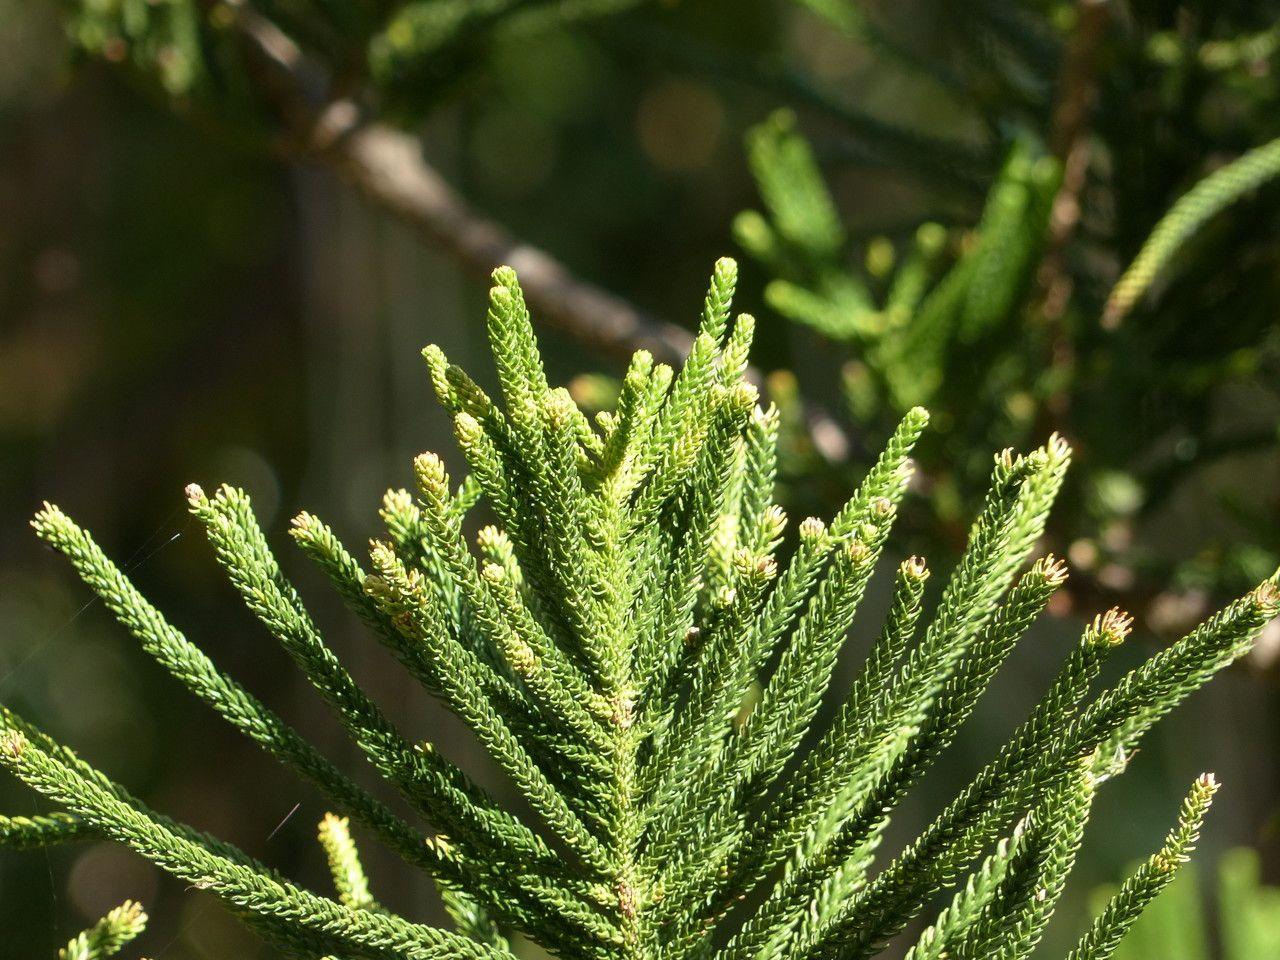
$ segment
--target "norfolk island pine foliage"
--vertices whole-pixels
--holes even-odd
[[[496,270],[486,319],[502,397],[494,400],[435,346],[423,350],[429,375],[470,471],[455,487],[438,455],[415,458],[416,492],[390,490],[380,508],[386,531],[359,560],[320,519],[302,512],[290,535],[407,671],[472,729],[532,811],[520,817],[499,805],[439,748],[397,727],[359,687],[323,639],[277,562],[242,490],[187,488],[189,507],[238,593],[329,705],[368,761],[422,819],[409,822],[360,786],[226,673],[143,597],[81,527],[50,503],[32,522],[148,653],[226,720],[327,795],[334,808],[318,829],[335,881],[330,897],[304,889],[238,848],[163,815],[15,713],[0,707],[0,764],[59,808],[48,815],[0,818],[0,840],[27,847],[104,837],[125,844],[170,874],[215,894],[284,957],[394,960],[504,960],[517,932],[564,959],[862,960],[874,956],[949,891],[954,897],[914,941],[910,958],[1026,958],[1040,941],[1076,856],[1096,789],[1124,770],[1145,731],[1186,696],[1247,651],[1280,602],[1275,575],[1099,693],[1092,690],[1105,655],[1125,639],[1131,620],[1117,609],[1097,616],[1068,651],[1049,690],[988,764],[905,849],[880,849],[892,812],[956,734],[1006,656],[1069,573],[1057,558],[1031,558],[1071,455],[1059,436],[1031,453],[1000,452],[964,554],[925,617],[926,561],[912,556],[893,571],[892,604],[867,660],[826,727],[809,737],[845,639],[911,480],[911,451],[929,416],[913,408],[847,502],[830,521],[790,522],[773,500],[778,418],[745,377],[754,321],[747,314],[730,321],[736,266],[717,262],[694,347],[679,372],[636,353],[614,410],[588,420],[564,389],[549,387],[514,271]],[[1217,785],[1209,774],[1194,782],[1163,846],[1122,886],[1068,958],[1103,959],[1190,853]],[[434,877],[454,928],[429,927],[384,909],[359,862],[351,825]],[[86,960],[113,955],[143,929],[145,914],[128,902],[66,946],[61,955]],[[482,499],[495,520],[468,543],[462,521]]]

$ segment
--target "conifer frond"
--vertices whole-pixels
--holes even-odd
[[[110,911],[92,927],[82,932],[59,951],[59,960],[106,960],[118,953],[120,949],[134,939],[144,930],[148,918],[142,907],[137,902],[128,901]]]
[[[1139,252],[1110,293],[1103,310],[1103,325],[1114,326],[1130,311],[1184,245],[1205,223],[1246,194],[1280,174],[1280,138],[1255,148],[1206,176],[1176,202],[1155,226]]]
[[[1184,802],[1175,829],[1169,834],[1161,848],[1140,867],[1137,872],[1126,880],[1070,954],[1066,960],[1108,960],[1125,934],[1145,908],[1170,882],[1195,848],[1204,818],[1219,786],[1211,773],[1198,778]]]
[[[318,839],[324,850],[340,901],[347,906],[359,909],[378,909],[378,905],[370,893],[368,881],[349,831],[349,820],[327,813],[318,828]]]
[[[69,814],[60,812],[46,815],[24,816],[0,816],[0,846],[16,849],[40,848],[65,843],[81,842],[95,837],[96,833],[79,818]]]
[[[519,932],[566,960],[860,960],[873,955],[941,892],[962,883],[959,894],[913,947],[912,960],[947,956],[1023,960],[1040,940],[1078,850],[1094,792],[1123,769],[1142,735],[1163,714],[1249,647],[1280,601],[1274,577],[1090,701],[1101,660],[1131,629],[1128,616],[1113,610],[1088,625],[1048,692],[989,764],[910,845],[875,868],[890,817],[951,742],[1016,644],[1068,576],[1062,561],[1033,555],[1071,454],[1059,436],[1031,453],[1000,452],[965,552],[933,601],[925,597],[930,568],[917,556],[897,564],[884,624],[869,623],[861,601],[885,558],[912,476],[911,454],[929,416],[910,408],[855,492],[831,520],[803,519],[792,534],[774,496],[779,416],[743,378],[753,325],[747,315],[731,321],[736,265],[716,263],[691,356],[679,372],[636,355],[612,411],[589,422],[566,391],[549,385],[517,279],[510,269],[496,270],[487,321],[501,392],[493,399],[434,347],[423,354],[471,472],[457,487],[437,454],[414,459],[416,491],[390,490],[378,511],[386,529],[361,562],[311,513],[296,516],[290,536],[417,682],[465,722],[526,802],[527,814],[507,810],[418,731],[399,728],[343,666],[282,570],[243,490],[187,488],[188,503],[236,592],[326,702],[366,759],[430,828],[418,829],[375,799],[215,665],[153,608],[85,532],[50,504],[33,522],[152,657],[233,725],[324,792],[336,809],[319,827],[337,899],[303,890],[234,847],[162,816],[12,712],[0,712],[0,763],[67,812],[0,822],[0,839],[19,846],[100,836],[122,842],[183,880],[214,891],[269,942],[297,955],[385,960],[496,960],[510,956],[509,935]],[[350,834],[354,824],[436,879],[456,932],[426,927],[388,911],[374,899]],[[1101,920],[1093,942],[1108,944],[1192,842],[1208,797],[1195,794],[1168,845]],[[819,719],[850,631],[876,638],[866,662],[827,723]],[[480,496],[496,521],[471,534],[469,511]],[[1073,960],[1104,956],[1087,943]]]
[[[847,391],[855,421],[877,423],[884,413],[932,402],[950,376],[958,357],[968,363],[975,346],[998,336],[1019,313],[1043,251],[1052,203],[1061,178],[1059,164],[1026,139],[1011,145],[973,231],[958,244],[949,244],[948,231],[936,223],[923,223],[902,252],[886,237],[869,242],[866,270],[851,269],[846,232],[811,150],[791,114],[781,111],[753,130],[747,138],[748,157],[768,216],[749,210],[734,221],[737,241],[774,276],[766,288],[766,301],[779,314],[810,327],[828,339],[857,346],[859,378]],[[958,247],[953,258],[943,255],[949,246]]]

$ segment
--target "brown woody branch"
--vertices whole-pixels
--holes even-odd
[[[517,239],[499,225],[477,214],[423,158],[416,138],[378,123],[362,124],[330,145],[320,156],[372,202],[411,227],[474,274],[486,277],[496,265],[507,264],[516,270],[529,305],[541,323],[564,332],[592,348],[626,356],[643,347],[665,363],[680,363],[692,345],[692,336],[679,326],[651,317],[623,299],[577,277],[566,266],[545,251]]]
[[[476,212],[426,160],[416,137],[365,117],[353,101],[344,98],[327,103],[307,93],[313,86],[305,59],[294,41],[242,1],[231,5],[232,23],[243,39],[260,86],[286,126],[288,152],[295,157],[319,162],[336,172],[375,205],[415,230],[433,245],[445,251],[472,274],[485,278],[499,264],[516,269],[527,301],[540,322],[600,351],[626,357],[642,347],[666,364],[681,362],[693,343],[687,330],[651,316],[627,301],[577,276],[552,255],[511,235],[506,229]]]
[[[259,84],[286,126],[286,154],[320,163],[335,171],[375,205],[420,233],[429,243],[446,252],[475,276],[486,277],[498,265],[509,265],[518,272],[525,297],[538,321],[602,352],[628,357],[637,349],[646,349],[660,362],[680,364],[694,343],[688,330],[652,316],[622,298],[581,279],[552,255],[511,235],[505,228],[475,212],[426,160],[416,137],[363,116],[355,102],[346,98],[327,101],[309,90],[324,87],[310,76],[307,61],[293,40],[242,0],[233,0],[231,22],[243,39]],[[851,436],[822,408],[806,404],[805,417],[817,449],[830,461],[842,461],[852,452]],[[761,372],[751,367],[747,376],[759,387],[765,386]]]
[[[1051,118],[1047,144],[1051,153],[1062,165],[1062,180],[1051,210],[1048,242],[1038,277],[1043,315],[1051,324],[1062,318],[1072,291],[1072,282],[1066,261],[1067,248],[1075,233],[1081,218],[1081,194],[1086,183],[1089,157],[1089,120],[1096,100],[1100,51],[1112,15],[1109,0],[1076,0],[1075,23],[1068,40],[1057,82],[1057,94]]]

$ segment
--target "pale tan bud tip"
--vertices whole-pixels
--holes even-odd
[[[315,516],[304,510],[290,520],[290,534],[297,538],[318,533],[321,523]]]
[[[473,415],[461,410],[454,419],[455,434],[461,443],[466,444],[473,443],[479,439],[483,433],[483,428]]]
[[[1130,615],[1116,607],[1114,607],[1095,618],[1092,625],[1092,630],[1101,641],[1113,646],[1121,644],[1129,635],[1134,621]]]
[[[1210,792],[1216,792],[1220,786],[1219,780],[1218,782],[1214,773],[1210,772],[1205,772],[1198,777],[1194,785],[1199,789]]]
[[[414,506],[412,494],[400,487],[399,489],[390,489],[385,492],[383,498],[383,513],[395,515],[411,512]]]
[[[877,497],[871,501],[871,510],[874,515],[880,518],[886,518],[892,513],[894,508],[893,504],[889,499],[882,497]]]
[[[145,923],[149,919],[142,905],[136,901],[126,900],[119,908],[121,914],[125,922],[131,925],[140,925]]]
[[[1069,569],[1066,563],[1052,554],[1048,554],[1037,563],[1041,574],[1049,585],[1055,587],[1059,586],[1069,578]]]
[[[565,387],[557,387],[556,389],[550,390],[547,394],[548,401],[569,411],[576,410],[577,405],[573,400],[573,396]]]
[[[193,482],[186,485],[184,489],[184,493],[188,501],[193,504],[203,503],[207,501],[206,495],[203,489],[198,483]]]
[[[756,406],[759,398],[759,391],[753,384],[746,382],[740,382],[735,384],[730,394],[730,400],[738,410],[749,410]]]
[[[913,580],[922,581],[926,579],[930,575],[925,559],[919,556],[913,555],[908,558],[901,564],[901,568],[903,575]]]
[[[435,344],[429,344],[420,352],[423,358],[431,368],[439,369],[441,373],[448,364],[447,356],[441,348]]]
[[[1026,456],[1026,465],[1029,470],[1036,471],[1041,470],[1049,464],[1050,460],[1050,454],[1044,449],[1037,449]]]
[[[779,533],[784,529],[787,522],[787,515],[781,506],[775,504],[770,506],[766,511],[764,517],[764,523],[767,529],[773,534]]]
[[[732,560],[733,568],[737,575],[744,578],[752,578],[771,579],[776,573],[776,563],[771,556],[763,555],[757,555],[746,549],[739,549],[734,552]]]
[[[546,410],[553,423],[559,426],[566,425],[577,411],[577,407],[569,391],[562,387],[551,390],[547,395],[544,401]]]
[[[1280,605],[1280,590],[1274,582],[1267,580],[1262,583],[1254,590],[1253,595],[1255,602],[1261,606],[1268,615],[1274,615],[1276,607]]]
[[[849,561],[855,564],[861,564],[869,560],[872,555],[872,551],[865,543],[860,540],[854,540],[845,545],[844,552]]]
[[[808,517],[800,523],[798,531],[800,538],[805,541],[817,541],[826,535],[826,525],[822,520],[816,517]]]
[[[318,837],[321,843],[325,843],[332,834],[346,833],[350,824],[346,818],[340,817],[331,812],[326,812],[318,825]]]
[[[395,563],[396,555],[391,545],[384,541],[372,538],[369,542],[369,553],[371,561],[380,568],[384,568]]]
[[[442,493],[448,495],[448,473],[440,457],[436,453],[428,452],[417,456],[414,461],[415,473],[420,484],[426,491],[437,494]]]
[[[30,525],[39,532],[46,533],[50,531],[51,527],[62,524],[66,519],[60,508],[48,501],[43,501],[41,508],[30,521]]]
[[[0,751],[9,756],[16,758],[20,757],[26,749],[27,739],[23,734],[17,731],[9,731],[0,736]]]
[[[497,527],[493,525],[486,525],[477,532],[476,539],[477,545],[483,548],[489,548],[498,547],[507,543],[508,539],[505,533]]]

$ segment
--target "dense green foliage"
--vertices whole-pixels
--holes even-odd
[[[925,48],[893,11],[847,0],[806,4],[885,68],[930,92],[907,101],[896,123],[938,132],[933,142],[910,142],[890,130],[862,130],[852,162],[896,164],[906,179],[931,182],[935,208],[879,228],[860,210],[839,135],[813,122],[815,150],[789,110],[752,129],[746,146],[764,208],[738,217],[736,238],[769,275],[766,299],[776,312],[847,348],[842,374],[845,406],[854,439],[875,446],[914,403],[938,409],[937,434],[947,466],[929,476],[939,529],[918,548],[937,548],[940,528],[961,523],[984,466],[975,451],[1056,429],[1072,439],[1083,465],[1065,491],[1071,507],[1052,529],[1055,549],[1080,544],[1075,559],[1090,584],[1083,599],[1123,598],[1145,622],[1149,604],[1172,583],[1213,596],[1230,595],[1280,562],[1273,500],[1241,484],[1221,484],[1216,527],[1189,561],[1154,548],[1146,528],[1218,464],[1274,448],[1276,433],[1275,243],[1270,223],[1279,164],[1276,12],[1266,4],[1142,3],[953,4],[938,10],[949,42]],[[798,442],[795,483],[809,484],[831,464]],[[980,142],[977,185],[957,186],[958,155],[975,147]]]
[[[164,816],[10,710],[0,714],[0,763],[64,812],[1,824],[6,842],[28,845],[106,836],[223,900],[268,942],[290,956],[497,960],[520,932],[563,958],[870,958],[957,883],[961,891],[916,944],[913,956],[1024,959],[1040,940],[1077,854],[1095,790],[1125,769],[1144,733],[1177,703],[1246,651],[1280,605],[1275,575],[1098,694],[1090,692],[1104,657],[1129,633],[1129,617],[1113,609],[1088,625],[1045,696],[976,778],[902,852],[875,862],[891,814],[956,735],[1011,649],[1068,576],[1063,563],[1048,556],[1029,563],[1071,456],[1057,436],[1026,456],[1002,451],[964,553],[935,601],[924,601],[927,565],[913,556],[895,569],[892,605],[864,666],[823,730],[812,729],[912,475],[910,452],[929,421],[922,408],[908,411],[875,464],[831,521],[803,520],[792,543],[774,493],[778,418],[743,377],[755,323],[746,314],[730,320],[737,267],[727,259],[716,264],[693,351],[679,372],[636,353],[615,409],[589,422],[565,390],[549,386],[517,279],[507,267],[495,272],[487,324],[503,398],[497,403],[435,346],[423,356],[471,472],[456,488],[435,453],[414,460],[418,492],[390,490],[381,507],[387,535],[371,545],[366,569],[315,516],[299,514],[291,536],[411,676],[467,724],[525,800],[532,817],[504,809],[438,746],[401,731],[337,659],[279,566],[242,490],[187,488],[189,506],[236,591],[325,700],[377,773],[439,833],[424,833],[348,777],[170,623],[66,513],[48,504],[32,522],[149,654],[237,729],[326,793],[336,810],[319,828],[338,894],[334,900],[303,889],[236,847]],[[1166,844],[1124,888],[1071,958],[1100,960],[1192,848],[1216,784],[1198,779]],[[347,829],[351,821],[435,878],[456,930],[423,926],[379,906]],[[142,920],[129,904],[84,936],[79,957],[107,956]],[[463,524],[480,501],[496,519],[467,542]]]

